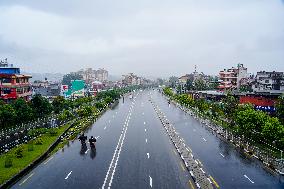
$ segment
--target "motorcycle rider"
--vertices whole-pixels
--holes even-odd
[[[83,132],[79,137],[78,139],[81,141],[81,144],[85,144],[87,139],[87,135],[86,137]]]
[[[95,146],[96,138],[95,139],[92,135],[91,138],[89,140],[90,146],[96,148]]]

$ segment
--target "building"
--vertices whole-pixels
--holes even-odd
[[[97,81],[104,82],[108,81],[108,71],[104,69],[100,68],[96,71],[95,72],[95,77]]]
[[[34,95],[38,94],[45,98],[46,98],[52,101],[54,98],[61,95],[61,87],[59,83],[52,83],[48,81],[42,81],[44,82],[37,81],[32,84],[32,88],[33,94]]]
[[[229,69],[225,69],[219,72],[219,76],[220,80],[222,80],[218,88],[222,90],[231,89],[239,89],[241,85],[242,85],[246,84],[248,79],[247,68],[244,67],[243,64],[238,64],[237,68],[233,67]]]
[[[133,73],[130,73],[126,75],[121,76],[123,77],[122,80],[122,86],[137,85],[148,85],[152,82],[151,81],[145,78],[141,77],[138,76]]]
[[[130,73],[126,75],[123,75],[123,77],[122,81],[123,85],[127,85],[125,86],[131,85],[135,85],[136,83],[136,78],[139,77],[133,74],[135,73]]]
[[[9,102],[21,97],[25,99],[25,100],[29,100],[30,99],[32,94],[31,85],[28,80],[33,77],[30,75],[21,74],[20,69],[20,68],[13,67],[13,65],[12,64],[8,64],[7,59],[3,60],[0,61],[0,99],[4,100],[5,102]]]
[[[283,72],[278,72],[272,71],[274,72],[259,71],[261,72],[257,72],[256,77],[255,77],[253,82],[252,83],[252,90],[256,93],[284,93],[284,76]]]
[[[90,85],[93,83],[91,82],[97,81],[104,82],[108,81],[108,71],[102,68],[97,69],[99,70],[93,70],[92,68],[88,68],[84,70],[85,69],[82,69],[78,71],[73,73],[81,75],[83,78],[83,79],[88,86],[88,84]]]
[[[72,80],[71,83],[71,89],[67,89],[69,90],[65,93],[66,97],[77,98],[86,96],[85,95],[85,91],[86,93],[85,86],[85,81],[83,80]]]
[[[194,75],[192,74],[188,74],[184,75],[180,77],[179,78],[178,80],[180,84],[186,85],[184,84],[186,84],[188,80],[193,81],[194,79]]]

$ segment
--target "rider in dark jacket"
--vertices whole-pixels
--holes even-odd
[[[83,134],[85,133],[82,133],[78,139],[80,140],[82,144],[86,142],[87,138],[88,137]]]
[[[90,139],[89,138],[89,142],[91,146],[91,147],[95,147],[96,137],[95,139],[92,135]]]

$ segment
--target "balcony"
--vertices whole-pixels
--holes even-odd
[[[28,91],[30,92],[27,92],[20,94],[18,92],[17,96],[20,97],[31,96],[32,95],[32,91]]]

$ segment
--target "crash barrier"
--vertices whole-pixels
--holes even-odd
[[[214,189],[210,176],[206,174],[206,173],[203,169],[201,163],[194,159],[194,157],[192,153],[192,151],[189,146],[186,145],[184,140],[183,138],[179,136],[174,127],[159,108],[153,101],[154,100],[150,99],[151,104],[154,106],[154,110],[155,110],[160,120],[166,131],[177,151],[195,183],[198,188],[207,189]]]

